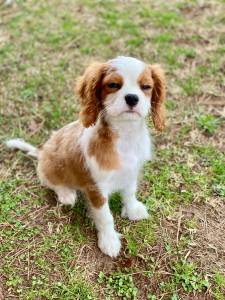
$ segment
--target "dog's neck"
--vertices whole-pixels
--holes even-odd
[[[99,119],[96,125],[97,128],[101,128],[102,126],[106,126],[115,133],[118,137],[123,138],[127,138],[130,136],[134,136],[140,134],[141,131],[146,127],[146,123],[144,118],[141,118],[137,120],[123,120],[115,118],[101,118],[103,119]]]
[[[122,163],[128,155],[128,153],[135,155],[136,158],[140,157],[140,160],[145,160],[147,156],[145,148],[149,148],[147,135],[148,137],[147,127],[144,119],[123,121],[121,120],[107,120],[104,118],[99,118],[95,125],[85,129],[82,138],[82,143],[87,152],[90,157],[95,157],[98,164],[102,169],[110,171],[120,169]],[[120,159],[122,156],[122,161]]]

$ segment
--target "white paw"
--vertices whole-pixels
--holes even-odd
[[[77,196],[75,191],[67,190],[63,190],[59,192],[58,193],[58,200],[61,204],[65,205],[69,205],[73,207],[75,204]]]
[[[98,232],[98,246],[103,253],[111,257],[117,257],[119,253],[121,248],[120,235],[119,233],[114,230],[112,231],[110,231]]]
[[[139,201],[135,201],[133,204],[132,202],[130,206],[128,205],[123,207],[122,210],[121,216],[124,218],[128,217],[130,221],[131,220],[138,220],[147,219],[149,216],[147,209],[145,205]]]

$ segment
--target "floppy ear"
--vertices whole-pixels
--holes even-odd
[[[107,70],[107,64],[101,63],[92,63],[85,71],[83,76],[78,79],[75,90],[79,97],[81,106],[80,118],[84,126],[84,127],[88,127],[94,124],[97,120],[99,113],[102,109],[101,94],[101,83],[104,76]]]
[[[165,77],[163,71],[159,65],[151,65],[152,77],[154,82],[151,101],[151,108],[152,118],[154,125],[157,130],[161,131],[164,129],[165,125],[165,108],[164,103],[166,91]]]

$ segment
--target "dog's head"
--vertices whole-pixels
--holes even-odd
[[[106,119],[129,120],[137,120],[141,118],[145,118],[150,110],[154,125],[157,130],[163,130],[165,123],[164,109],[165,91],[165,80],[163,70],[157,65],[148,65],[141,61],[130,57],[118,57],[105,63],[94,63],[89,66],[82,77],[77,82],[76,90],[79,96],[81,105],[80,119],[85,127],[89,127],[95,123],[100,114],[104,115]]]

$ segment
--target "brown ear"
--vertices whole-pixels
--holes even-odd
[[[79,78],[76,84],[76,88],[75,90],[79,97],[81,106],[80,118],[84,126],[84,127],[88,127],[94,124],[97,120],[99,114],[102,108],[101,95],[101,83],[104,76],[107,70],[107,64],[101,63],[92,63],[85,71],[84,75]]]
[[[151,108],[152,118],[154,125],[157,130],[161,131],[164,129],[165,125],[165,108],[164,103],[166,91],[165,77],[163,71],[159,65],[151,65],[152,76],[154,83],[152,94],[151,103]]]

